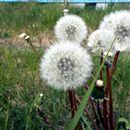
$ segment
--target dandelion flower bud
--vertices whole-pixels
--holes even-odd
[[[22,33],[18,36],[21,38],[24,38],[28,35],[26,33]]]
[[[86,38],[87,34],[87,26],[86,26],[84,21],[78,16],[74,15],[66,15],[62,17],[58,20],[56,25],[55,28],[54,32],[55,34],[59,41],[60,40],[68,40],[74,42],[81,42]]]
[[[28,40],[30,37],[28,34],[25,38],[25,40]]]
[[[43,94],[42,93],[38,96],[43,97]]]
[[[106,15],[100,25],[100,29],[105,29],[113,31],[113,33],[116,39],[115,38],[114,49],[117,51],[130,51],[130,12],[126,11],[117,11],[113,13],[111,13],[108,15]]]
[[[104,80],[97,80],[96,82],[96,86],[101,87],[103,87],[104,86],[103,81]]]
[[[41,61],[40,68],[42,78],[47,81],[48,85],[49,85],[57,89],[63,90],[74,89],[82,85],[91,74],[92,67],[92,63],[91,58],[87,52],[78,44],[73,43],[68,41],[67,42],[62,41],[64,42],[57,43],[50,47],[46,52],[43,57]]]

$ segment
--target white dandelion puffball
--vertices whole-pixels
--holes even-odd
[[[95,31],[89,36],[88,40],[88,44],[87,44],[89,48],[90,46],[92,53],[96,53],[101,51],[103,48],[103,51],[108,51],[108,49],[109,49],[111,45],[114,40],[114,36],[112,31],[106,30],[104,28],[104,30],[99,29]],[[113,50],[112,48],[111,51]]]
[[[65,41],[65,42],[56,43],[47,50],[43,57],[41,61],[40,67],[41,75],[43,79],[43,80],[47,81],[48,84],[56,89],[65,90],[71,89],[75,89],[80,86],[85,82],[88,77],[90,77],[92,68],[92,63],[91,58],[87,52],[78,44],[73,43],[69,41]]]
[[[105,29],[113,31],[115,38],[115,40],[114,47],[116,51],[129,51],[130,49],[130,12],[126,11],[117,11],[115,12],[110,14],[104,17],[104,18],[100,25],[100,29]]]
[[[56,36],[59,40],[68,40],[74,42],[82,42],[86,37],[88,32],[87,30],[87,26],[86,26],[84,21],[78,16],[74,15],[66,15],[62,17],[58,20],[56,25],[55,28],[54,32]]]

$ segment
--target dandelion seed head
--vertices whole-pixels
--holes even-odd
[[[105,29],[113,31],[115,38],[115,40],[114,47],[116,51],[129,51],[130,49],[130,43],[129,45],[130,41],[130,12],[128,11],[117,11],[113,13],[108,14],[110,15],[105,16],[103,20],[100,25],[100,29]]]
[[[99,29],[95,31],[89,36],[88,43],[88,45],[91,49],[92,47],[92,52],[95,53],[101,52],[99,51],[103,49],[104,51],[108,51],[108,49],[109,49],[111,45],[113,40],[114,40],[114,37],[113,32],[112,32],[108,30],[103,29]]]
[[[78,16],[74,15],[66,15],[62,17],[61,17],[57,23],[55,27],[55,30],[54,30],[56,37],[60,40],[68,40],[73,42],[77,42],[79,43],[81,42],[86,38],[87,34],[87,26],[86,26],[84,21]]]
[[[78,44],[73,43],[69,41],[62,41],[64,42],[57,43],[50,47],[46,52],[43,57],[41,61],[40,67],[41,73],[42,78],[47,81],[48,84],[56,89],[65,90],[72,89],[76,89],[76,88],[81,86],[91,74],[92,67],[92,63],[91,58],[87,52]]]

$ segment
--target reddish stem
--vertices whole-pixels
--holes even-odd
[[[114,59],[112,65],[111,72],[108,66],[106,69],[107,75],[107,81],[105,93],[107,98],[109,93],[109,103],[110,113],[110,117],[109,115],[110,119],[109,118],[110,122],[110,129],[113,130],[114,130],[113,114],[113,104],[112,93],[111,84],[112,76],[115,70],[119,55],[120,51],[117,51],[114,57]],[[104,117],[105,127],[106,125],[108,129],[109,128],[107,124],[107,103],[105,100],[103,105],[104,109]]]
[[[98,117],[96,113],[94,105],[90,97],[90,101],[94,115],[96,120],[96,125],[97,123],[98,128],[100,128],[100,122],[98,121]]]
[[[113,120],[113,104],[112,95],[111,82],[112,75],[110,74],[112,74],[109,68],[109,67],[106,68],[107,74],[107,84],[105,94],[106,92],[106,96],[107,98],[109,93],[109,102],[110,114],[109,118],[110,124],[110,129],[113,130],[114,130],[114,126],[112,125],[114,125]],[[107,110],[107,106],[106,108],[103,108]],[[104,104],[107,105],[107,104],[108,103]],[[107,114],[107,113],[106,112],[106,114]],[[107,119],[107,118],[106,117],[106,119]]]
[[[110,113],[110,126],[111,130],[114,130],[114,126],[112,125],[114,125],[113,118],[113,106],[112,93],[111,84],[109,87],[109,99],[110,97],[109,101]]]
[[[103,104],[103,108],[104,122],[105,130],[109,130],[108,122],[107,115],[108,114],[107,109],[107,102],[108,101],[104,100]],[[106,95],[104,96],[108,97],[108,93],[110,84],[110,74],[109,67],[106,67],[107,80],[105,92]]]
[[[108,66],[106,68],[107,81],[106,86],[105,93],[107,98],[108,97],[109,87],[111,83],[110,84],[111,80],[110,77],[111,79],[111,72]]]
[[[111,86],[109,87],[110,89],[109,90],[110,101],[109,101],[109,104],[110,104],[110,117],[112,117],[110,118],[110,123],[112,123],[113,122],[113,125],[114,125],[114,121],[113,121],[113,106],[112,105],[113,104],[113,100],[112,100],[112,89],[111,89]],[[120,54],[120,51],[117,51],[116,54],[115,53],[114,59],[112,64],[111,75],[110,75],[110,80],[112,80],[112,76],[114,72],[117,64],[117,61],[118,61],[119,55]],[[113,126],[113,130],[114,130],[114,126]],[[111,84],[110,84],[111,85]]]
[[[77,108],[76,104],[75,91],[73,90],[69,90],[69,97],[70,105],[71,109],[72,117],[73,118],[76,112]]]
[[[72,118],[73,118],[77,110],[77,104],[76,106],[77,100],[76,99],[75,90],[69,90],[69,98],[71,110]],[[80,124],[79,122],[74,130],[82,130],[82,126]]]
[[[118,59],[120,52],[121,51],[117,51],[114,57],[114,59],[112,65],[111,74],[110,81],[112,78],[112,76],[115,70]]]
[[[104,123],[104,121],[102,115],[100,104],[98,102],[97,107],[97,111],[100,118],[101,123],[104,128],[105,128]]]
[[[108,122],[107,115],[107,102],[108,101],[104,100],[103,105],[103,113],[104,117],[103,115],[104,119],[104,126],[105,130],[109,130]]]

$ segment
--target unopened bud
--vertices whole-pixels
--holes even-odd
[[[28,35],[26,33],[22,33],[18,36],[21,38],[24,38]]]

